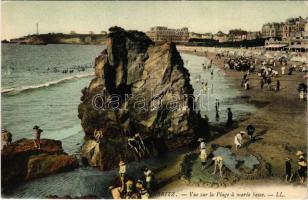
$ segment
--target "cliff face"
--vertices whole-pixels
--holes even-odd
[[[108,38],[107,47],[95,61],[95,77],[91,82],[89,86],[83,90],[82,102],[79,106],[79,117],[86,136],[82,155],[92,166],[99,166],[102,170],[116,167],[120,159],[130,161],[162,153],[167,149],[174,149],[189,144],[197,137],[204,137],[207,133],[207,121],[202,119],[193,109],[193,89],[189,82],[189,72],[184,68],[182,60],[173,42],[156,45],[142,32],[132,31],[126,31],[117,27],[112,27]],[[139,156],[137,151],[128,145],[128,138],[137,133],[141,135],[146,148]],[[102,131],[103,135],[98,144],[94,139],[95,129]]]
[[[26,139],[22,139],[15,142],[4,148],[1,152],[1,174],[2,188],[6,189],[10,189],[14,185],[21,184],[19,183],[37,178],[46,176],[73,169],[78,167],[78,161],[76,157],[68,155],[63,152],[61,141],[45,139],[41,140],[41,149],[35,148],[33,140]]]

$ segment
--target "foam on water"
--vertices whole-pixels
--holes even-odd
[[[81,78],[90,76],[94,76],[94,74],[92,71],[91,73],[87,73],[75,75],[69,76],[58,80],[50,81],[49,81],[45,83],[35,85],[23,86],[15,88],[3,88],[1,89],[1,93],[7,93],[11,94],[11,93],[15,94],[20,92],[27,91],[29,90],[42,88],[51,86],[63,83],[69,80]]]

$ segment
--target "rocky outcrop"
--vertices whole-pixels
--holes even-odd
[[[160,44],[154,44],[144,33],[136,31],[126,31],[118,27],[112,27],[108,38],[107,47],[95,61],[95,77],[87,88],[82,90],[81,104],[79,106],[79,117],[86,136],[84,146],[81,153],[85,160],[93,166],[97,166],[104,170],[116,167],[120,160],[131,161],[162,153],[168,149],[173,149],[190,144],[197,137],[204,137],[208,134],[207,121],[194,111],[193,89],[190,83],[190,74],[183,64],[181,57],[176,48],[175,44],[168,42]],[[128,138],[135,134],[139,133],[147,149],[140,155],[128,145]],[[93,138],[95,130],[102,130],[102,136],[99,142]]]
[[[46,139],[41,140],[41,149],[35,148],[33,140],[25,139],[21,139],[4,148],[1,152],[1,175],[2,187],[9,190],[12,185],[19,184],[25,181],[31,180],[37,178],[42,177],[61,172],[70,170],[78,167],[78,159],[74,156],[68,155],[63,151],[61,141]]]

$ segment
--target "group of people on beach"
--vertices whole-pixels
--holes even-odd
[[[12,144],[13,136],[11,132],[6,129],[2,129],[1,137],[2,149],[7,147]],[[35,125],[33,128],[35,136],[35,139],[33,140],[34,146],[35,148],[40,149],[41,147],[41,134],[43,131],[39,126]]]
[[[148,167],[144,166],[142,169],[143,175],[141,176],[136,180],[135,180],[127,175],[126,163],[122,160],[119,163],[119,179],[120,181],[109,187],[110,192],[111,190],[112,198],[115,199],[147,199],[149,198],[153,188],[153,173]]]
[[[258,76],[260,77],[260,88],[263,89],[265,84],[270,91],[276,91],[276,92],[280,91],[281,83],[277,76],[290,75],[292,75],[294,71],[304,73],[304,78],[308,78],[307,74],[308,70],[305,63],[299,64],[300,65],[294,64],[289,64],[288,71],[286,73],[286,69],[288,65],[288,61],[285,57],[281,57],[277,59],[266,59],[262,61],[262,59],[255,58],[254,60],[252,56],[231,56],[227,53],[228,54],[218,54],[221,56],[214,58],[219,59],[224,59],[224,68],[227,69],[240,71],[244,73],[243,77],[241,81],[241,86],[248,90],[250,89],[249,76],[250,73],[254,73],[256,71]],[[307,92],[302,86],[299,91],[299,95],[301,100],[306,100]],[[282,69],[277,68],[279,63]],[[273,86],[273,79],[275,79],[275,82]],[[302,85],[305,84],[306,83],[301,83]]]
[[[199,157],[201,161],[202,169],[203,171],[206,167],[206,165],[208,161],[208,155],[206,147],[206,144],[203,138],[199,138],[198,141],[199,143],[200,141],[200,152]],[[212,175],[214,175],[218,172],[216,171],[219,170],[219,174],[221,178],[223,175],[223,164],[224,160],[222,156],[213,156],[212,160],[214,163],[214,172],[213,170]]]

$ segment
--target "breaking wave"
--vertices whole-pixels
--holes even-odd
[[[92,73],[83,74],[75,75],[63,78],[58,80],[50,81],[45,83],[33,85],[17,87],[18,88],[3,88],[1,89],[1,93],[3,94],[10,93],[8,94],[14,93],[18,93],[30,90],[38,89],[51,86],[57,85],[73,79],[77,79],[85,77],[93,76],[94,75],[93,71]]]

